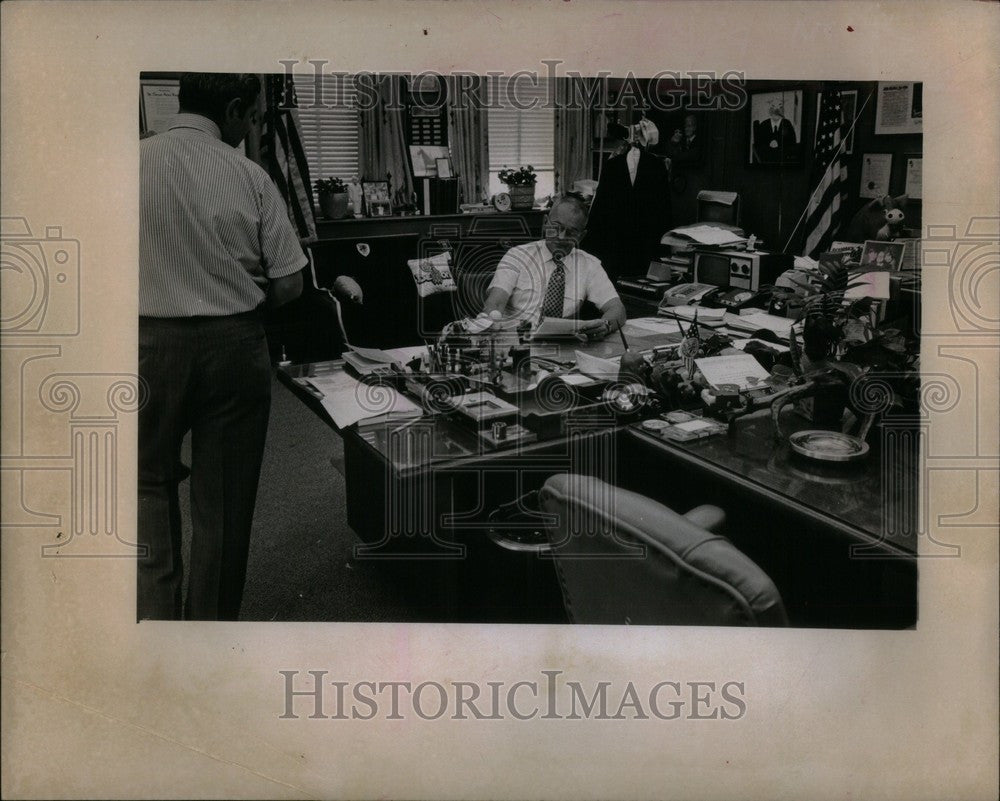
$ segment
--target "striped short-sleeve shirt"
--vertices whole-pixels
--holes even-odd
[[[178,114],[168,131],[140,141],[139,315],[155,317],[227,316],[251,311],[265,301],[267,281],[299,272],[308,263],[279,193],[264,169],[221,140],[219,128],[213,121],[196,114]]]

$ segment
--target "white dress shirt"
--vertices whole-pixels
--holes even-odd
[[[637,166],[640,159],[640,150],[632,146],[626,156],[626,160],[630,177],[630,181],[634,185],[636,178],[637,170]]]
[[[501,259],[489,288],[499,288],[509,293],[505,317],[529,321],[534,325],[540,320],[546,287],[556,265],[544,239],[511,248]],[[564,258],[565,280],[563,318],[576,316],[584,300],[589,300],[599,308],[619,297],[597,257],[576,248]]]
[[[265,301],[267,282],[299,271],[308,263],[279,192],[265,170],[222,140],[217,124],[198,114],[178,113],[169,130],[139,142],[140,160],[139,266],[139,315],[153,317],[227,316],[253,310]]]

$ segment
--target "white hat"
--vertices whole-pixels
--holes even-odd
[[[659,132],[657,127],[652,121],[647,118],[642,118],[637,125],[638,129],[638,138],[647,147],[656,145],[659,140]]]

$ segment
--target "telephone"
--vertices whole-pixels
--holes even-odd
[[[710,292],[717,289],[715,285],[700,283],[682,283],[665,290],[660,307],[690,305],[697,303]]]
[[[756,292],[746,289],[738,289],[718,288],[712,292],[706,294],[701,298],[700,305],[715,308],[724,308],[731,312],[737,312],[746,308],[753,307],[765,308],[768,293],[762,292]]]

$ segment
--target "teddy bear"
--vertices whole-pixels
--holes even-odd
[[[884,213],[885,223],[878,231],[875,238],[880,241],[893,241],[901,234],[905,216],[903,210],[895,205],[895,201],[888,196]]]
[[[889,195],[872,200],[857,212],[845,231],[843,237],[844,241],[861,243],[867,240],[892,240],[900,235],[905,218],[904,209],[908,201],[908,196],[904,194],[894,198]]]

